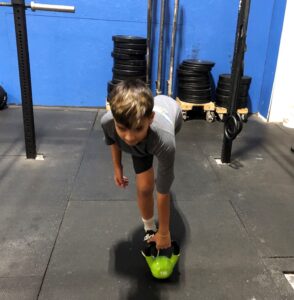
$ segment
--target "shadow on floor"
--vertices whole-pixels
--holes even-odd
[[[147,299],[158,300],[166,299],[162,293],[162,291],[171,287],[177,286],[184,282],[184,272],[185,250],[184,246],[189,237],[189,227],[187,221],[180,210],[176,202],[176,198],[173,194],[171,197],[171,229],[172,239],[177,241],[181,248],[181,256],[178,264],[177,264],[171,277],[166,280],[158,280],[152,277],[149,269],[143,257],[140,252],[143,246],[142,240],[144,235],[143,226],[137,227],[127,240],[121,240],[111,249],[110,253],[109,272],[115,276],[127,278],[131,285],[120,291],[120,299],[135,300],[139,299],[143,300]]]

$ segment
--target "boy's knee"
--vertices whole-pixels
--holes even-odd
[[[143,186],[137,186],[137,191],[139,196],[142,197],[149,197],[153,195],[154,187],[153,185],[145,185]]]

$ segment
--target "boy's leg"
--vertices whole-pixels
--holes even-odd
[[[154,187],[154,170],[152,166],[151,168],[146,171],[142,172],[143,173],[136,174],[136,178],[137,194],[138,205],[142,218],[146,220],[150,220],[153,216],[154,214],[154,199],[153,195]]]
[[[136,157],[132,156],[134,168],[136,175],[137,198],[138,204],[144,226],[145,234],[144,240],[148,240],[157,230],[154,220],[154,200],[153,196],[154,186],[154,171],[152,166],[153,162],[153,157],[152,155],[144,157]]]

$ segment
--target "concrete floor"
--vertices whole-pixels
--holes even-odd
[[[160,282],[152,278],[139,250],[143,232],[135,200],[134,176],[131,161],[127,155],[123,156],[124,170],[130,181],[130,187],[124,191],[114,187],[110,153],[103,141],[103,136],[99,123],[103,111],[85,110],[35,109],[37,151],[45,156],[45,161],[26,160],[24,146],[21,108],[10,108],[0,113],[0,299],[71,299],[161,299],[198,299],[202,300],[227,299],[269,300],[294,299],[294,291],[282,272],[294,272],[294,232],[293,228],[294,210],[294,154],[290,150],[294,137],[294,131],[275,124],[266,124],[252,116],[233,145],[231,166],[217,165],[214,159],[220,157],[224,123],[216,122],[211,124],[199,119],[186,121],[177,138],[176,177],[172,190],[172,213],[171,224],[173,238],[179,241],[182,250],[180,261],[172,277],[168,281]]]

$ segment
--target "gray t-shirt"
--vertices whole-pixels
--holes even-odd
[[[174,168],[175,150],[176,146],[175,141],[175,134],[180,130],[182,122],[182,116],[180,107],[175,100],[167,96],[159,95],[154,98],[154,110],[155,114],[154,119],[150,127],[146,138],[135,146],[129,146],[120,138],[116,132],[113,117],[111,111],[109,111],[102,117],[101,122],[105,137],[106,144],[109,145],[116,143],[122,151],[129,153],[134,156],[138,157],[142,157],[150,155],[154,155],[158,160],[157,178],[156,183],[157,191],[164,194],[168,193],[174,179]]]

